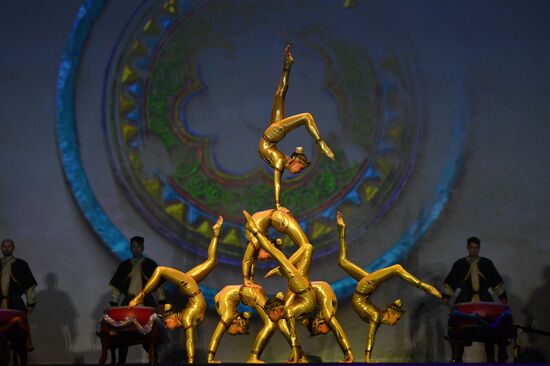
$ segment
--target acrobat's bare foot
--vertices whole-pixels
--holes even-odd
[[[354,358],[352,353],[350,351],[346,353],[344,359],[343,359],[337,362],[341,363],[352,363],[354,362]]]
[[[284,363],[290,364],[294,363],[301,364],[309,363],[309,361],[305,355],[301,355],[297,360],[290,359]]]
[[[419,287],[421,289],[428,294],[429,294],[437,298],[442,298],[442,296],[441,294],[436,288],[429,284],[422,282],[420,282]]]
[[[266,363],[266,362],[261,360],[254,354],[255,355],[251,355],[246,362],[248,363],[261,364]]]
[[[129,302],[128,307],[134,307],[142,304],[144,299],[145,295],[144,291],[142,290]]]
[[[245,279],[244,282],[244,286],[252,288],[256,290],[263,291],[263,287],[259,284],[254,281],[255,280]]]
[[[282,206],[278,206],[277,208],[276,206],[276,211],[278,211],[283,215],[285,215],[289,213],[290,212],[288,208]]]
[[[212,226],[212,231],[213,229],[214,236],[219,237],[223,223],[223,218],[222,216],[218,216],[217,222]]]
[[[342,211],[338,211],[336,215],[337,227],[339,231],[345,230],[346,226],[343,216],[344,215],[340,212]]]
[[[264,275],[264,278],[268,278],[274,276],[280,277],[282,276],[279,265],[276,267],[272,269]]]
[[[292,45],[288,44],[287,45],[284,52],[284,70],[290,70],[294,62],[294,60],[292,56],[290,50],[291,50],[291,46]]]
[[[288,360],[284,361],[285,364],[304,363],[309,363],[309,361],[302,351],[300,346],[297,348],[293,348],[290,355]]]
[[[329,147],[323,139],[320,139],[318,142],[318,147],[321,153],[329,158],[334,161],[335,161],[335,158],[333,153]]]

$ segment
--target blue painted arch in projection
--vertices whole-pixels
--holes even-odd
[[[90,185],[80,159],[77,131],[77,124],[74,108],[74,98],[76,87],[76,76],[84,46],[94,22],[104,7],[105,0],[90,0],[80,8],[67,42],[60,65],[57,83],[56,110],[56,128],[59,151],[66,177],[73,195],[85,217],[103,242],[119,258],[127,258],[130,254],[128,250],[128,240],[111,221],[98,202]],[[459,70],[459,80],[455,86],[455,103],[451,144],[439,184],[437,185],[430,201],[424,208],[415,223],[404,233],[400,239],[379,258],[366,267],[366,271],[372,271],[395,263],[406,255],[437,219],[448,201],[451,189],[459,173],[463,160],[467,119],[467,109],[464,87],[465,80],[463,70]],[[353,292],[355,281],[349,277],[331,283],[338,297],[349,297]],[[210,305],[218,289],[201,286],[206,299]],[[335,200],[334,206],[321,210],[322,215],[332,218],[336,207],[343,200]],[[394,199],[406,182],[410,169],[394,190]],[[409,164],[412,169],[418,145],[414,145]],[[145,2],[133,11],[132,17],[138,13]],[[347,196],[354,196],[354,191],[348,191]],[[367,174],[367,168],[363,174]]]

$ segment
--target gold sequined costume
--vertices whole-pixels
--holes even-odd
[[[337,218],[337,224],[339,232],[340,253],[339,258],[339,265],[343,269],[352,277],[358,281],[352,299],[352,307],[362,320],[370,324],[365,349],[365,362],[370,362],[376,334],[378,328],[384,321],[384,315],[388,310],[381,310],[370,301],[370,297],[381,284],[394,277],[398,277],[410,284],[436,297],[441,298],[439,291],[432,286],[419,280],[398,264],[369,273],[353,263],[348,258],[345,237],[345,223],[342,214],[338,211]],[[392,324],[386,323],[392,326],[399,318]],[[400,305],[400,300],[396,300],[395,305],[398,301]]]
[[[220,215],[217,222],[213,227],[213,235],[208,248],[208,259],[187,272],[183,272],[173,268],[161,266],[157,267],[143,289],[129,304],[130,307],[141,304],[145,296],[153,291],[165,281],[167,281],[178,287],[181,294],[187,298],[187,305],[177,316],[182,327],[184,328],[186,337],[186,350],[188,358],[187,363],[193,363],[195,358],[194,341],[194,327],[200,324],[204,319],[207,306],[198,284],[201,281],[210,273],[217,263],[216,252],[219,237],[223,220]]]
[[[259,143],[258,152],[260,156],[270,167],[274,169],[274,175],[273,184],[274,190],[275,208],[281,208],[280,198],[282,174],[290,158],[277,149],[277,143],[283,140],[288,133],[301,126],[304,126],[323,154],[334,160],[334,155],[322,138],[313,118],[310,113],[304,113],[284,118],[284,101],[289,85],[289,77],[291,68],[294,61],[290,53],[290,46],[287,46],[285,50],[284,64],[281,78],[274,99],[270,120],[270,125],[265,131]],[[304,161],[304,168],[308,165]]]
[[[337,308],[337,298],[331,286],[327,282],[321,281],[312,281],[311,285],[315,292],[317,309],[318,310],[317,317],[323,320],[328,326],[333,333],[345,357],[343,361],[349,362],[353,362],[353,355],[351,349],[350,343],[343,329],[335,316]]]
[[[298,248],[290,259],[292,261],[297,259],[294,257],[302,257],[306,246],[306,244],[310,245],[309,240],[296,220],[289,212],[282,210],[270,209],[254,213],[251,217],[259,231],[265,236],[267,236],[269,228],[273,227],[279,232],[287,235]],[[254,271],[260,248],[258,241],[250,231],[246,230],[245,235],[248,240],[248,245],[242,260],[242,270],[245,285],[257,285],[254,281]],[[307,278],[309,270],[309,262],[306,266],[307,270],[305,273]]]
[[[264,325],[256,336],[249,358],[247,362],[259,362],[258,358],[263,351],[267,342],[277,328],[277,324],[270,320],[263,307],[267,300],[265,293],[261,288],[238,285],[230,285],[224,287],[214,298],[216,309],[220,317],[220,319],[211,338],[208,354],[208,363],[217,362],[214,357],[222,337],[238,314],[237,309],[240,302],[253,308],[259,315]]]
[[[267,251],[278,264],[283,275],[287,280],[289,290],[295,293],[286,300],[284,318],[288,324],[290,335],[291,345],[295,363],[302,351],[297,339],[296,328],[296,319],[309,314],[314,310],[316,298],[308,278],[301,274],[285,255],[272,244],[258,229],[248,213],[244,210],[243,212],[247,220],[247,228],[255,237],[263,249]],[[312,247],[309,244],[303,247]]]

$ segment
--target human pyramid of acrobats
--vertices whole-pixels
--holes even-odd
[[[289,84],[289,75],[294,62],[288,45],[284,52],[284,63],[280,82],[275,96],[269,125],[260,139],[258,150],[260,156],[273,170],[274,208],[250,214],[246,210],[242,211],[246,220],[245,234],[248,242],[242,263],[243,283],[225,286],[215,297],[215,305],[220,318],[211,338],[208,353],[208,363],[219,363],[215,356],[224,332],[234,335],[246,334],[252,315],[247,312],[239,313],[237,309],[240,302],[254,309],[264,325],[259,331],[246,360],[250,363],[263,363],[260,357],[267,343],[276,330],[280,330],[290,345],[289,363],[308,362],[301,348],[296,329],[297,320],[307,327],[311,335],[325,334],[332,331],[344,355],[342,362],[353,362],[354,358],[348,338],[336,317],[337,297],[328,282],[310,280],[309,273],[314,248],[294,217],[281,203],[281,180],[284,169],[295,175],[311,164],[300,146],[295,152],[289,157],[277,149],[277,145],[290,132],[302,126],[307,130],[323,155],[334,160],[334,154],[322,138],[311,114],[307,113],[284,117],[284,100]],[[346,226],[343,215],[339,211],[336,216],[340,249],[338,261],[339,266],[358,282],[352,300],[353,308],[360,318],[369,324],[364,356],[365,362],[370,362],[377,330],[381,324],[395,325],[405,311],[401,300],[397,299],[382,310],[371,302],[370,297],[381,284],[393,277],[397,277],[433,296],[441,298],[441,294],[432,286],[419,280],[398,264],[369,273],[349,260],[347,255],[346,240]],[[223,222],[221,215],[213,227],[213,236],[208,248],[208,260],[186,272],[167,267],[157,267],[141,292],[130,301],[130,307],[142,304],[145,298],[166,280],[178,287],[182,295],[188,298],[187,307],[176,313],[170,304],[166,304],[162,320],[168,329],[185,328],[187,360],[190,364],[195,361],[193,337],[194,329],[200,325],[204,318],[207,306],[198,284],[213,270],[216,264],[216,249]],[[279,265],[267,273],[265,277],[282,276],[287,280],[288,290],[268,299],[262,287],[253,279],[256,260],[274,259]],[[298,248],[288,259],[281,250],[282,239],[271,241],[267,234],[270,227],[290,238]]]

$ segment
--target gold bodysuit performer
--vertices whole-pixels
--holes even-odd
[[[302,320],[302,324],[308,328],[312,337],[321,334],[325,334],[332,330],[344,355],[344,359],[340,362],[353,362],[353,356],[349,341],[343,329],[335,317],[337,306],[337,298],[332,288],[327,282],[321,281],[312,281],[311,285],[315,293],[316,299],[316,312],[307,319]],[[308,244],[296,251],[289,259],[292,265],[303,275],[309,279],[309,272],[313,250],[312,244]],[[266,277],[275,276],[281,276],[281,272],[280,267],[277,267],[267,273]],[[288,302],[290,297],[295,295],[288,293],[285,300]],[[300,359],[304,359],[304,355],[300,353]]]
[[[246,305],[252,307],[259,315],[264,325],[257,335],[248,359],[247,363],[259,363],[263,362],[259,358],[271,336],[277,328],[277,324],[270,319],[264,309],[264,306],[267,300],[265,293],[261,288],[238,285],[230,285],[225,287],[216,295],[214,299],[217,311],[220,316],[220,319],[211,338],[208,354],[208,363],[220,363],[214,357],[224,332],[234,335],[247,334],[250,315],[246,313],[241,314],[237,312],[237,308],[240,302]]]
[[[398,264],[369,273],[364,270],[353,263],[348,259],[345,237],[345,223],[341,212],[337,212],[337,225],[339,233],[340,252],[339,261],[339,265],[343,269],[351,276],[358,281],[352,299],[352,307],[362,320],[370,324],[365,349],[365,362],[371,362],[372,352],[375,340],[376,333],[380,324],[394,325],[398,322],[405,310],[402,305],[402,301],[399,299],[388,305],[386,309],[382,310],[377,307],[370,301],[370,297],[381,284],[394,277],[398,277],[429,294],[438,298],[442,297],[438,290],[432,286],[419,280]]]
[[[325,334],[332,330],[341,349],[344,354],[344,359],[340,361],[350,363],[354,360],[349,341],[340,324],[336,318],[337,302],[336,296],[332,288],[327,282],[321,281],[312,281],[311,285],[315,292],[316,298],[317,311],[315,315],[303,321],[303,325],[307,327],[312,337],[321,334]]]
[[[220,235],[223,222],[223,218],[219,216],[217,221],[212,228],[213,230],[213,235],[208,248],[208,259],[187,272],[182,272],[174,268],[158,266],[155,270],[142,291],[130,301],[129,307],[133,307],[142,303],[145,296],[155,290],[163,281],[167,281],[178,287],[182,295],[187,297],[187,306],[180,312],[164,318],[164,322],[167,328],[172,330],[178,327],[184,327],[186,338],[186,350],[188,359],[187,363],[193,363],[195,354],[193,337],[194,335],[194,327],[198,326],[204,319],[207,306],[198,284],[202,280],[210,273],[217,263],[216,252],[218,241]]]
[[[309,240],[296,220],[287,210],[280,210],[270,209],[254,213],[252,217],[259,231],[267,238],[269,227],[273,227],[279,232],[287,235],[298,248],[291,258],[291,262],[296,256],[302,256],[304,250],[308,250],[306,244],[310,245]],[[261,286],[254,281],[254,272],[257,259],[264,260],[270,259],[270,255],[259,245],[258,241],[250,231],[246,230],[245,235],[248,240],[248,245],[243,257],[242,268],[244,283],[247,286],[255,286],[261,289]],[[278,241],[274,244],[280,246],[282,243]],[[307,268],[306,277],[309,270],[309,262]]]
[[[306,316],[314,310],[316,298],[308,278],[301,274],[300,272],[281,251],[274,246],[272,242],[265,237],[258,229],[248,212],[242,211],[247,220],[246,227],[254,236],[258,241],[261,247],[268,252],[271,256],[279,265],[283,276],[287,279],[288,287],[293,294],[285,303],[284,314],[280,312],[275,316],[267,312],[272,321],[279,321],[279,319],[284,318],[288,324],[293,357],[293,362],[298,362],[301,352],[301,348],[298,343],[296,329],[296,319]],[[312,247],[308,244],[303,247]]]
[[[308,166],[310,163],[304,153],[302,147],[298,147],[294,153],[289,157],[277,149],[277,143],[283,140],[288,133],[303,125],[317,145],[321,153],[334,160],[334,155],[322,138],[313,118],[310,113],[303,113],[284,118],[284,101],[289,84],[289,76],[292,65],[294,61],[290,52],[290,45],[286,46],[284,56],[284,65],[279,85],[275,95],[270,120],[270,125],[265,131],[259,143],[258,152],[260,156],[274,171],[273,184],[274,189],[275,209],[281,208],[280,196],[281,192],[281,181],[284,168],[293,174],[297,174]]]

